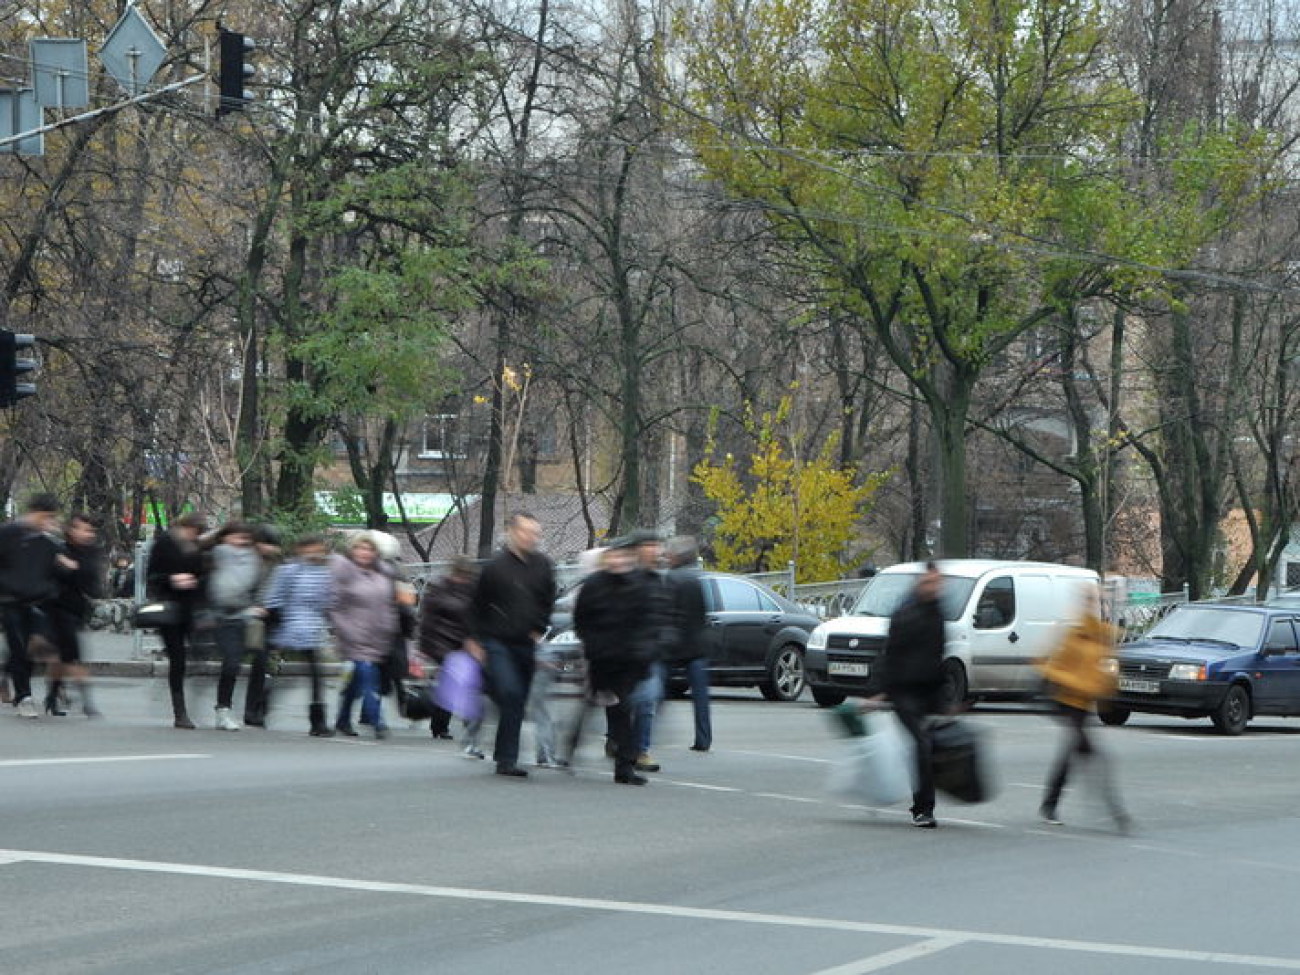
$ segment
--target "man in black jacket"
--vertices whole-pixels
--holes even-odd
[[[541,537],[540,523],[532,515],[520,512],[508,518],[506,547],[484,569],[476,586],[469,614],[470,637],[465,647],[484,664],[487,691],[500,709],[494,752],[497,775],[527,777],[527,772],[518,765],[519,739],[534,668],[535,647],[547,630],[556,595],[556,584],[552,562],[537,550]]]
[[[915,741],[916,781],[912,809],[914,827],[929,828],[937,826],[934,816],[935,796],[932,763],[932,742],[927,716],[936,709],[943,682],[942,664],[945,648],[945,625],[940,601],[942,577],[935,563],[928,562],[911,595],[893,614],[885,646],[883,684],[884,696],[890,700],[901,723]]]
[[[68,517],[64,531],[64,546],[56,561],[58,594],[46,607],[50,634],[58,653],[58,661],[50,665],[45,710],[50,715],[63,716],[61,688],[66,683],[75,683],[78,689],[83,713],[88,717],[98,717],[100,712],[93,705],[89,682],[89,673],[82,656],[80,631],[89,621],[94,609],[94,600],[100,596],[103,588],[102,553],[98,544],[97,528],[89,516],[78,512]]]
[[[668,651],[674,640],[672,596],[666,575],[660,568],[662,549],[658,534],[648,529],[632,532],[627,542],[633,546],[636,562],[634,569],[645,589],[646,617],[652,651],[647,674],[632,693],[634,733],[638,751],[636,767],[639,772],[658,772],[661,766],[650,755],[655,715],[664,695],[667,675],[666,664]]]
[[[39,716],[31,697],[31,662],[28,651],[28,644],[41,619],[38,607],[57,594],[56,565],[58,546],[51,534],[57,526],[58,502],[53,496],[41,494],[33,497],[28,503],[21,517],[0,527],[0,613],[8,646],[8,658],[5,670],[13,685],[13,700],[20,716],[32,718]]]
[[[633,692],[647,678],[658,651],[655,631],[648,612],[651,600],[646,575],[636,570],[635,538],[617,540],[605,551],[603,568],[584,580],[574,610],[574,626],[587,658],[589,681],[594,694],[613,695],[617,700],[606,709],[615,762],[614,782],[644,786],[648,780],[637,772],[636,763],[639,752],[633,721],[636,704]]]
[[[701,752],[710,751],[712,738],[710,708],[709,663],[705,645],[706,613],[703,576],[696,566],[699,551],[694,538],[683,536],[670,540],[667,549],[668,570],[667,575],[668,587],[671,594],[673,623],[672,638],[666,654],[668,667],[683,672],[692,696],[694,715],[694,738],[691,750]]]

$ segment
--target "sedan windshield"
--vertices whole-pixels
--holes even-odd
[[[883,573],[874,577],[864,590],[851,611],[851,615],[864,616],[889,617],[913,590],[921,573]],[[954,621],[960,617],[975,583],[974,579],[944,575],[943,579],[941,601],[945,620]]]
[[[1243,647],[1258,646],[1265,617],[1261,615],[1209,607],[1179,606],[1148,632],[1147,639],[1162,638],[1184,640],[1206,640],[1231,643]]]

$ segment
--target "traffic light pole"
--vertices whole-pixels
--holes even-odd
[[[70,125],[77,124],[102,116],[115,113],[130,106],[153,100],[165,94],[180,90],[209,79],[207,74],[202,74],[191,77],[129,99],[107,106],[54,122],[32,130],[5,137],[0,139],[0,147],[21,142]]]

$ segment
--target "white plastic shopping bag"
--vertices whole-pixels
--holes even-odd
[[[912,775],[912,756],[908,739],[896,718],[891,712],[870,712],[865,717],[867,735],[844,739],[844,753],[832,767],[828,780],[828,791],[835,796],[855,802],[879,807],[894,805],[911,799],[913,790]]]

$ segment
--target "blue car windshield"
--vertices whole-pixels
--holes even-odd
[[[874,577],[860,595],[852,610],[850,615],[863,616],[890,617],[915,587],[921,573],[882,573]],[[948,576],[943,577],[941,598],[944,619],[950,622],[960,618],[975,584],[975,580],[971,578]]]
[[[1210,640],[1230,643],[1243,647],[1253,647],[1258,646],[1266,617],[1258,614],[1207,607],[1179,606],[1149,631],[1146,638],[1166,638],[1182,640]]]

